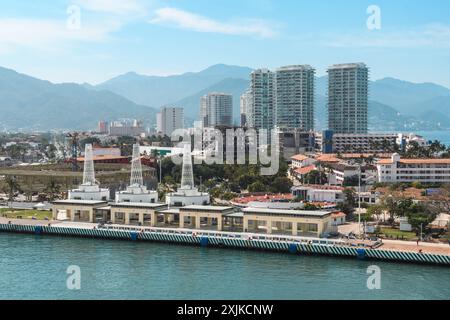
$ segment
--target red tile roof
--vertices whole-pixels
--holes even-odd
[[[298,154],[291,157],[292,160],[302,161],[310,158],[305,155],[302,154]]]
[[[402,159],[398,162],[400,163],[407,164],[450,164],[450,158],[436,158],[438,159],[431,158],[427,158],[425,159]],[[377,164],[393,164],[392,159],[382,159],[377,162]]]
[[[315,165],[311,165],[309,166],[301,167],[294,170],[295,173],[302,175],[304,175],[314,170],[316,170],[316,166]]]

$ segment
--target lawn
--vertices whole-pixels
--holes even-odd
[[[29,219],[34,218],[38,220],[45,220],[45,218],[49,219],[49,221],[52,217],[52,212],[50,211],[36,210],[32,209],[26,210],[20,210],[5,208],[1,208],[0,211],[0,216],[4,217],[5,214],[7,219],[8,218],[16,218],[20,217],[24,219]]]
[[[381,227],[381,231],[380,233],[385,235],[386,238],[397,239],[398,236],[398,239],[409,240],[415,240],[417,239],[417,235],[413,232],[401,231],[398,229],[386,227]]]

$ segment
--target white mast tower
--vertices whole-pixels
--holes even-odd
[[[139,144],[133,144],[133,152],[131,162],[131,166],[130,185],[124,191],[120,191],[116,192],[115,202],[118,203],[126,202],[137,203],[156,203],[158,200],[158,195],[157,191],[153,190],[147,190],[147,188],[143,182],[142,167],[141,163],[140,148]]]
[[[82,183],[78,188],[69,191],[69,199],[74,200],[90,200],[107,201],[109,198],[109,189],[105,188],[100,188],[98,181],[97,182],[95,178],[94,161],[92,144],[86,144],[85,147],[84,164],[83,179]]]
[[[199,205],[206,205],[210,203],[210,194],[198,191],[194,184],[193,171],[191,152],[191,145],[185,143],[183,153],[183,159],[182,170],[181,185],[176,192],[166,194],[166,203],[170,206],[176,206]]]

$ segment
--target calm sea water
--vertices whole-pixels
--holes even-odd
[[[191,247],[161,244],[50,237],[0,233],[0,299],[450,299],[450,268],[430,266],[359,261],[353,259],[301,256],[272,253]],[[66,288],[66,270],[69,265],[78,265],[81,269],[81,290],[70,290]],[[381,267],[381,290],[368,290],[366,269],[371,263]]]
[[[428,140],[433,140],[431,141],[438,140],[442,143],[447,144],[445,145],[450,146],[450,131],[420,131],[416,133],[423,136]]]

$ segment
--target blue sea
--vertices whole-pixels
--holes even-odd
[[[0,233],[0,299],[287,299],[450,299],[450,268],[434,266],[362,261],[354,259],[309,256],[182,246],[163,244],[53,237]],[[367,270],[372,264],[381,268],[380,289],[368,290],[367,283],[368,277]],[[80,290],[72,290],[67,288],[68,266],[78,266],[80,271]]]
[[[448,146],[450,146],[450,131],[418,131],[420,132],[416,132],[416,134],[423,136],[425,139],[433,141],[435,140],[439,140],[440,142],[445,144]]]

